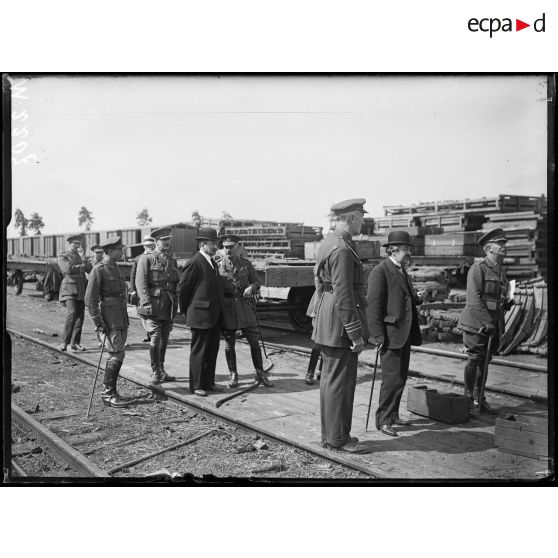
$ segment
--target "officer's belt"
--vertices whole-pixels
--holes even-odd
[[[121,295],[121,297],[107,297],[101,300],[101,304],[105,307],[116,306],[121,306],[124,302],[125,304],[126,300],[125,295]]]
[[[353,290],[355,294],[359,294],[363,295],[364,294],[364,290],[362,286],[360,285],[353,284]],[[323,288],[324,292],[329,293],[333,293],[334,291],[333,287],[331,283],[323,283]]]
[[[161,296],[167,294],[173,294],[171,295],[175,294],[170,292],[167,287],[158,287],[156,288],[149,288],[148,290],[148,294],[152,296]]]

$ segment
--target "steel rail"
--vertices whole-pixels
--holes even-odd
[[[72,467],[79,473],[85,477],[95,477],[108,478],[109,474],[79,452],[24,411],[12,401],[11,406],[12,415],[32,431],[40,440],[38,444],[45,445],[49,448],[66,463]]]
[[[122,370],[120,376],[135,384],[159,393],[163,394],[175,403],[181,406],[208,414],[234,426],[239,426],[244,429],[264,436],[271,440],[275,440],[290,446],[310,453],[316,456],[331,462],[343,465],[350,469],[358,471],[374,478],[386,478],[385,472],[372,466],[368,466],[352,462],[341,454],[327,455],[318,449],[306,444],[297,442],[260,427],[255,427],[249,423],[242,420],[229,418],[219,413],[217,409],[199,404],[195,401],[187,402],[175,396],[159,386],[130,377]],[[31,342],[42,346],[60,354],[67,356],[95,368],[97,363],[72,352],[62,352],[55,346],[48,343],[7,327],[6,331]]]

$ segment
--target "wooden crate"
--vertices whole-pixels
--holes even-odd
[[[452,393],[442,393],[425,385],[408,388],[407,398],[407,409],[412,413],[431,418],[434,420],[450,424],[466,422],[470,420],[470,411],[471,399],[463,395]]]
[[[484,252],[477,242],[482,233],[472,232],[463,232],[459,233],[446,233],[439,235],[426,235],[424,238],[424,256],[463,256],[480,257],[484,256]]]
[[[509,415],[508,417],[496,419],[495,424],[495,443],[499,450],[504,452],[511,453],[533,458],[544,459],[549,457],[548,446],[548,419],[539,417],[523,415]]]

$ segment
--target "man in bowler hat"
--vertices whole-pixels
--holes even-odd
[[[499,341],[504,331],[504,313],[513,303],[507,299],[508,283],[503,266],[503,260],[506,254],[507,237],[502,229],[494,229],[483,235],[478,241],[485,251],[484,261],[474,263],[469,270],[467,278],[466,305],[461,314],[458,326],[463,332],[463,341],[468,353],[464,373],[464,394],[471,398],[471,416],[476,417],[478,412],[497,413],[495,409],[490,406],[484,397],[482,402],[478,401],[483,377],[483,365],[487,356],[488,342],[490,336],[493,340],[489,360],[498,349]]]
[[[199,397],[207,396],[207,391],[221,391],[215,383],[215,371],[220,339],[220,332],[224,302],[224,295],[217,264],[212,257],[216,254],[218,238],[216,230],[211,228],[200,228],[197,239],[199,250],[186,264],[178,286],[178,294],[181,312],[186,315],[186,324],[191,330],[191,341],[189,365],[189,374],[190,390]]]
[[[59,301],[65,304],[67,313],[63,333],[63,341],[59,348],[65,352],[69,343],[72,351],[86,351],[81,342],[81,336],[83,324],[85,307],[84,298],[87,285],[86,273],[92,272],[92,264],[87,260],[83,260],[80,254],[80,250],[82,242],[82,234],[67,236],[68,249],[58,257],[58,265],[63,275],[59,293]]]
[[[365,315],[364,276],[363,267],[351,237],[360,233],[363,221],[365,200],[359,198],[340,202],[330,207],[337,226],[320,244],[314,271],[317,294],[316,314],[312,340],[322,348],[323,364],[320,385],[321,434],[323,447],[354,453],[365,453],[369,450],[350,435],[358,364],[358,354],[364,349],[369,335]]]
[[[171,237],[171,229],[166,227],[152,231],[151,235],[156,241],[156,245],[152,252],[142,254],[138,262],[135,284],[140,301],[136,311],[141,317],[150,339],[150,359],[152,371],[151,380],[153,384],[173,381],[177,378],[167,373],[164,366],[167,347],[175,316],[178,308],[176,291],[179,278],[176,260],[170,255]]]
[[[410,424],[399,417],[399,409],[409,370],[411,345],[421,345],[422,341],[417,307],[423,300],[417,296],[406,268],[410,260],[412,243],[409,234],[405,231],[391,231],[388,236],[388,240],[385,245],[387,257],[371,271],[368,279],[367,298],[367,318],[373,344],[382,345],[381,355],[382,380],[376,417],[376,427],[383,433],[390,436],[399,436],[392,426]]]

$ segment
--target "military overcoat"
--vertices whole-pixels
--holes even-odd
[[[367,305],[365,292],[363,267],[349,233],[332,231],[322,242],[318,251],[317,261],[314,269],[317,301],[314,328],[312,338],[315,343],[331,347],[349,348],[354,340],[361,338],[367,341],[369,334],[365,311]]]

